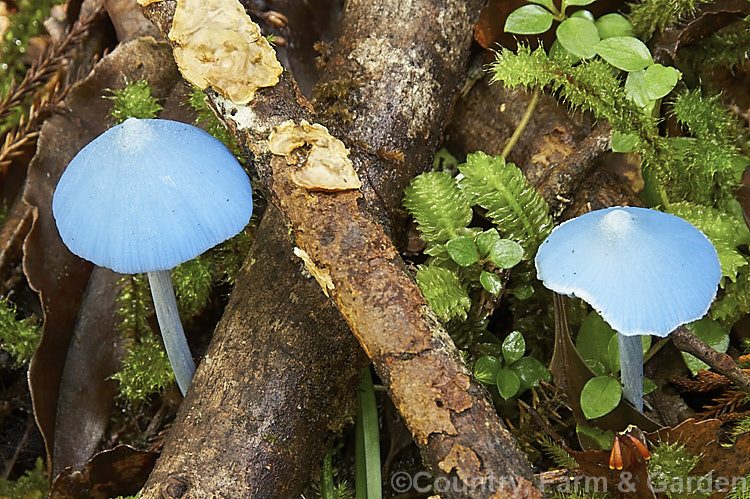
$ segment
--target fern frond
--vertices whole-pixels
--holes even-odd
[[[471,307],[471,302],[466,285],[462,283],[458,275],[454,272],[445,268],[435,266],[419,265],[416,277],[417,283],[430,306],[445,323],[455,318],[465,320]]]
[[[497,52],[495,60],[491,66],[492,82],[501,81],[507,86],[512,88],[522,86],[528,89],[538,86],[543,87],[549,86],[550,93],[558,93],[560,98],[576,109],[592,111],[598,119],[606,119],[612,124],[614,129],[620,132],[634,134],[645,140],[656,134],[656,121],[629,99],[619,77],[619,70],[599,59],[584,61],[574,66],[566,60],[549,59],[542,46],[533,51],[526,45],[520,45],[516,54],[505,47]]]
[[[423,238],[429,246],[443,244],[457,236],[460,230],[467,227],[472,218],[472,209],[465,195],[459,187],[455,179],[443,172],[427,172],[416,177],[405,190],[403,204],[416,221]]]
[[[561,468],[577,468],[579,465],[577,461],[559,444],[553,440],[550,436],[543,434],[540,439],[539,443],[546,454],[551,458],[555,465]]]
[[[467,162],[458,166],[459,170],[464,176],[459,183],[472,202],[486,209],[487,214],[503,237],[518,242],[524,249],[528,257],[535,255],[537,247],[550,232],[553,225],[547,204],[534,187],[530,185],[521,171],[512,163],[508,163],[500,156],[492,157],[482,152],[476,152],[467,156]]]

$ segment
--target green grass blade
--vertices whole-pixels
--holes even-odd
[[[379,424],[372,378],[369,367],[363,369],[363,375],[358,388],[358,404],[357,419],[355,429],[356,438],[355,455],[356,471],[355,476],[356,499],[378,499],[382,498],[381,483],[381,467],[379,437]]]

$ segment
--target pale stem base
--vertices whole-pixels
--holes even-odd
[[[618,339],[621,370],[621,376],[623,387],[623,393],[625,398],[634,405],[639,412],[643,412],[643,349],[641,336],[637,335],[631,336],[627,336],[617,333]]]
[[[182,394],[185,395],[189,384],[196,368],[193,358],[188,346],[178,312],[170,271],[148,272],[148,277],[156,313],[164,344],[169,360],[174,372],[177,383]]]

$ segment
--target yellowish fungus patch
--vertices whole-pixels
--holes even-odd
[[[180,71],[187,80],[203,90],[210,86],[237,105],[244,105],[251,101],[258,88],[273,86],[278,83],[282,68],[276,57],[275,52],[261,33],[260,29],[245,12],[238,0],[178,0],[169,39],[175,43],[174,56]]]
[[[296,256],[303,260],[305,266],[310,273],[316,280],[321,287],[326,296],[329,297],[329,291],[334,289],[335,287],[328,270],[317,267],[306,252],[298,247],[294,247],[293,251]]]
[[[325,127],[319,124],[311,124],[303,119],[299,125],[290,120],[276,127],[269,137],[269,150],[274,154],[286,157],[288,164],[296,164],[297,160],[292,154],[293,150],[306,146],[310,147],[305,161],[300,169],[292,173],[292,180],[296,185],[311,190],[336,191],[360,188],[362,184],[358,177],[351,161],[348,157],[349,152],[342,142],[331,135]]]
[[[147,6],[153,3],[156,3],[164,0],[137,0],[137,3],[142,6]]]

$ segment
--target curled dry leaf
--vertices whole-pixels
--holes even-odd
[[[55,479],[50,489],[49,498],[54,499],[75,499],[79,498],[100,499],[106,499],[111,497],[133,495],[140,490],[155,462],[158,454],[153,452],[141,451],[126,445],[121,445],[112,449],[100,452],[91,458],[82,471],[75,471],[68,469]]]
[[[292,173],[292,180],[296,185],[310,190],[329,191],[338,191],[352,189],[359,189],[362,185],[349,157],[349,152],[341,141],[333,137],[323,125],[310,123],[303,119],[298,126],[290,119],[276,127],[269,137],[269,150],[274,154],[286,157],[288,164],[296,164],[297,160],[291,153],[296,149],[306,145],[310,147],[305,163],[301,169]]]
[[[180,70],[186,79],[203,90],[210,86],[220,94],[236,104],[243,105],[251,101],[257,89],[277,85],[283,68],[276,58],[275,51],[261,34],[260,27],[249,18],[240,2],[233,0],[179,0],[177,4],[172,27],[168,38],[175,43],[174,56]]]

